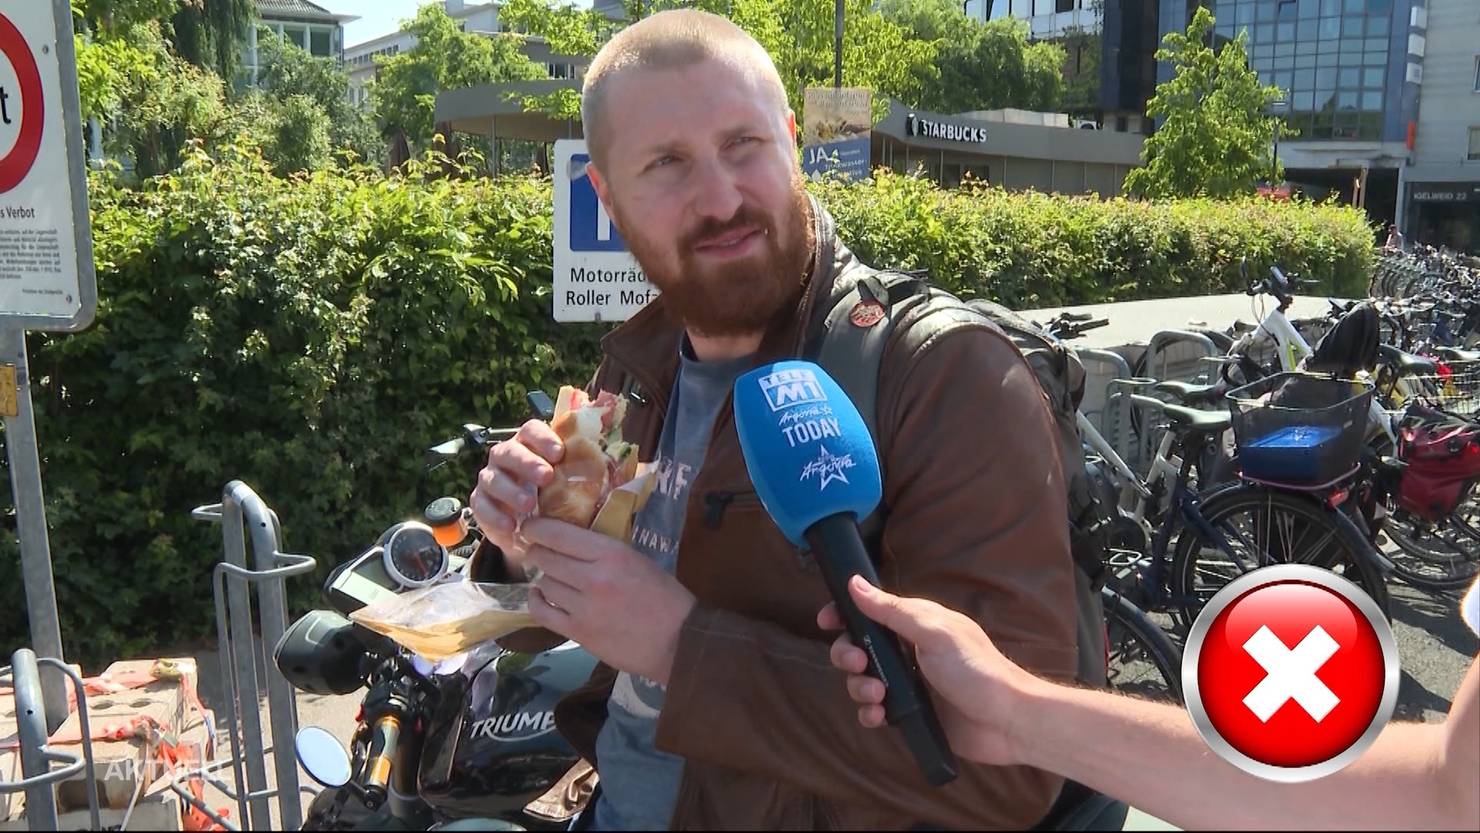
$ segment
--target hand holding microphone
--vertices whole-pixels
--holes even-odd
[[[876,451],[864,420],[836,382],[813,362],[785,361],[765,366],[742,376],[735,382],[734,407],[737,430],[750,476],[763,506],[791,543],[811,549],[853,642],[868,654],[870,672],[885,684],[884,709],[889,724],[899,728],[928,781],[941,786],[957,777],[957,766],[927,693],[894,634],[860,612],[846,586],[854,574],[879,587],[879,579],[859,533],[858,523],[875,509],[883,495]]]

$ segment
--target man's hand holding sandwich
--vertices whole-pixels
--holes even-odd
[[[611,667],[666,685],[670,674],[680,629],[695,604],[694,596],[675,579],[627,543],[623,535],[637,506],[612,497],[636,477],[636,448],[617,439],[625,402],[607,393],[590,402],[581,391],[563,388],[552,423],[534,419],[524,424],[514,438],[494,446],[469,502],[480,529],[503,552],[510,576],[535,576],[530,596],[530,615],[539,625],[578,643]]]

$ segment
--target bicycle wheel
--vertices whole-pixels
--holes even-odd
[[[1480,497],[1473,489],[1450,515],[1431,523],[1398,508],[1396,496],[1389,496],[1387,501],[1390,514],[1383,526],[1383,531],[1400,552],[1387,554],[1394,565],[1394,572],[1408,584],[1430,592],[1446,592],[1468,588],[1480,570]]]
[[[1271,564],[1304,563],[1326,568],[1356,584],[1374,600],[1387,616],[1389,594],[1382,574],[1373,563],[1372,546],[1357,533],[1338,522],[1324,502],[1304,494],[1247,485],[1227,488],[1204,498],[1199,509],[1209,525],[1223,537],[1228,549],[1206,539],[1192,526],[1185,526],[1178,538],[1173,557],[1171,583],[1173,595],[1170,607],[1182,628],[1188,629],[1213,595],[1242,574]]]
[[[1125,597],[1106,587],[1101,592],[1107,631],[1107,682],[1113,690],[1145,699],[1182,704],[1181,670],[1182,653],[1157,623]]]

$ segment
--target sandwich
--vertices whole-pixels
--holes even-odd
[[[621,439],[621,429],[627,406],[626,397],[603,391],[592,401],[583,390],[565,385],[559,392],[551,425],[564,444],[564,457],[556,466],[554,482],[539,490],[538,511],[541,516],[565,521],[584,528],[592,528],[613,495],[619,492],[644,494],[645,490],[629,488],[638,480],[638,448]],[[623,499],[616,531],[630,527],[631,517],[640,502]]]

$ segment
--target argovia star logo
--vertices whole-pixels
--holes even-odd
[[[849,484],[844,471],[852,468],[856,465],[851,454],[841,455],[835,455],[828,451],[825,446],[820,446],[820,453],[817,459],[807,464],[802,471],[800,479],[806,481],[814,477],[819,478],[819,490],[823,490],[834,480]]]

